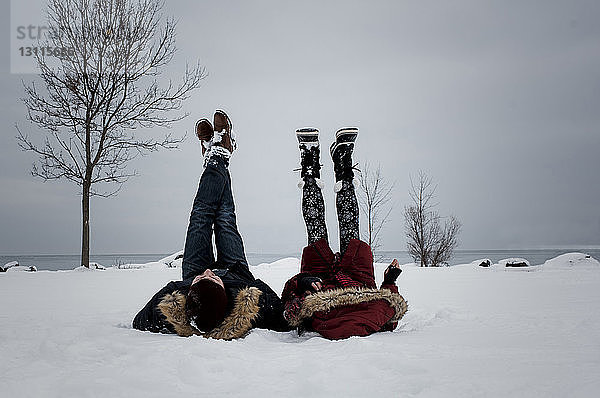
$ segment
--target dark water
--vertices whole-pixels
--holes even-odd
[[[482,258],[489,258],[494,262],[511,257],[521,257],[526,259],[533,265],[542,264],[547,260],[568,252],[584,252],[600,260],[600,249],[537,249],[533,250],[458,250],[449,265],[469,263]],[[21,266],[36,266],[38,270],[67,270],[75,268],[79,265],[80,255],[13,255],[11,256],[0,256],[0,266],[12,261],[18,261]],[[163,254],[113,254],[91,255],[91,260],[107,267],[120,264],[153,262],[168,256],[172,253]],[[286,257],[300,257],[300,252],[295,253],[247,253],[248,262],[252,265],[258,265],[262,263],[270,263]],[[375,254],[377,262],[389,262],[396,257],[401,264],[413,262],[406,251],[382,251]]]

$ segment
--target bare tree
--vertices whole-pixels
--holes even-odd
[[[381,246],[380,239],[380,233],[384,225],[389,221],[389,217],[393,208],[391,201],[394,184],[386,180],[383,176],[381,170],[379,163],[375,169],[367,162],[363,164],[363,170],[359,175],[359,199],[360,209],[367,221],[367,229],[366,233],[367,243],[370,245],[374,255]]]
[[[442,217],[434,210],[437,204],[433,202],[437,186],[432,183],[432,179],[420,170],[417,184],[411,179],[411,186],[410,197],[413,205],[405,206],[404,212],[408,254],[423,267],[440,265],[450,260],[458,243],[458,235],[462,225],[454,216],[448,217],[442,226]]]
[[[144,153],[174,148],[184,139],[170,134],[157,138],[135,133],[137,129],[148,129],[152,127],[170,127],[171,123],[182,119],[188,115],[179,112],[182,103],[199,84],[206,73],[200,65],[186,68],[182,79],[178,84],[163,78],[164,84],[159,84],[158,79],[173,58],[175,51],[175,23],[173,19],[164,19],[162,13],[164,3],[160,0],[48,0],[48,34],[35,54],[43,88],[39,88],[34,82],[24,85],[28,119],[40,128],[45,137],[37,144],[17,127],[19,145],[23,150],[34,152],[39,158],[33,166],[32,174],[45,180],[66,179],[80,186],[82,197],[82,241],[81,264],[89,267],[89,231],[90,197],[95,195],[106,197],[115,195],[129,178],[137,174],[127,167],[131,160]]]

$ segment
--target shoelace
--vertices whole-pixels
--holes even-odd
[[[293,172],[302,171],[304,167],[310,167],[314,161],[314,157],[313,153],[309,150],[308,149],[304,156],[301,160],[301,166],[300,168],[293,169]],[[318,164],[318,168],[320,171],[320,168],[324,165],[320,163]],[[303,162],[307,166],[302,166]]]
[[[362,173],[361,169],[358,168],[359,163],[357,161],[351,168],[352,170],[356,170],[357,172]],[[302,167],[291,170],[294,172],[302,171]],[[318,165],[321,167],[324,165],[321,163]]]

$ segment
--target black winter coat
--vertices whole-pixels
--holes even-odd
[[[236,264],[228,269],[221,269],[213,270],[223,281],[228,298],[228,304],[224,321],[217,327],[203,336],[221,339],[232,339],[242,337],[253,328],[263,328],[278,331],[287,331],[291,329],[283,317],[283,303],[276,293],[264,282],[255,278],[245,266]],[[137,314],[133,321],[133,327],[139,330],[162,333],[176,333],[182,336],[189,336],[195,334],[201,334],[188,321],[184,311],[187,294],[194,278],[191,277],[182,281],[172,281],[155,294],[142,310]]]

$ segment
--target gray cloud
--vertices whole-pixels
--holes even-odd
[[[385,232],[384,245],[387,249],[404,249],[402,209],[408,200],[409,175],[424,169],[437,181],[441,212],[455,214],[463,221],[462,248],[499,248],[580,245],[600,245],[599,111],[600,97],[600,27],[596,22],[600,5],[590,1],[506,2],[457,1],[453,2],[278,2],[168,2],[168,12],[178,18],[178,56],[170,70],[178,74],[185,62],[199,60],[210,72],[202,87],[185,105],[192,116],[176,126],[175,131],[189,136],[181,150],[152,155],[135,162],[141,175],[129,183],[117,199],[93,201],[92,242],[94,252],[170,252],[183,246],[189,210],[201,170],[200,148],[191,131],[195,120],[223,106],[232,116],[241,146],[231,165],[240,228],[249,252],[294,252],[304,244],[304,228],[299,211],[298,175],[292,172],[299,162],[293,129],[307,124],[321,129],[328,218],[331,237],[337,237],[331,164],[326,151],[336,129],[348,124],[361,127],[356,156],[361,161],[380,162],[387,177],[396,183],[393,217]],[[2,43],[1,112],[2,123],[0,175],[1,252],[79,252],[79,199],[74,188],[66,184],[42,184],[26,174],[32,158],[16,149],[13,124],[23,120],[20,80],[32,77],[9,74],[8,48]]]

